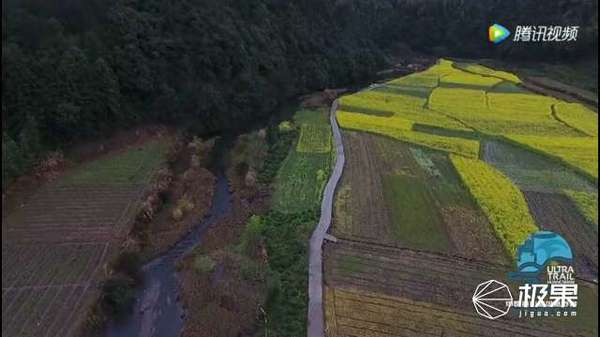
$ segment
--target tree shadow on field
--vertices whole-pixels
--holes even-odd
[[[347,112],[358,113],[359,113],[371,115],[379,117],[391,117],[395,114],[394,113],[390,111],[385,111],[374,109],[364,107],[360,107],[349,105],[342,105],[339,109]]]
[[[392,94],[399,95],[403,95],[410,96],[423,99],[427,99],[432,91],[432,88],[423,87],[417,86],[406,86],[394,84],[385,84],[387,85],[372,89],[372,91]]]
[[[481,136],[478,132],[463,130],[456,130],[448,129],[440,127],[417,123],[415,123],[412,128],[412,132],[413,131],[435,135],[440,136],[453,137],[457,138],[461,138],[473,140],[481,140]]]

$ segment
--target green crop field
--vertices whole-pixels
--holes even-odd
[[[595,226],[596,232],[598,228],[598,194],[591,192],[584,192],[569,190],[565,190],[565,194],[572,200],[580,211],[584,216],[589,223]]]
[[[453,155],[451,159],[463,181],[490,221],[500,239],[511,256],[515,256],[517,247],[532,233],[538,230],[529,212],[527,205],[522,193],[516,188],[508,178],[484,162]]]
[[[514,135],[507,135],[506,138],[513,141],[518,145],[523,145],[530,149],[559,160],[579,170],[590,178],[597,180],[598,176],[598,138],[586,137],[562,137]]]
[[[591,192],[595,191],[596,187],[585,178],[572,169],[563,165],[559,162],[548,158],[543,155],[526,150],[522,147],[495,140],[486,140],[484,143],[484,160],[492,165],[508,177],[521,189],[525,191],[540,191],[556,193],[560,193],[564,190],[584,191]]]
[[[168,142],[157,140],[152,140],[140,146],[136,146],[128,148],[116,154],[104,157],[81,166],[77,168],[77,170],[61,179],[60,185],[83,185],[94,184],[111,185],[134,184],[142,184],[146,182],[149,177],[149,173],[153,172],[165,159]]]
[[[440,216],[435,208],[432,208],[433,203],[433,199],[424,181],[420,179],[415,179],[409,176],[400,174],[384,177],[383,188],[385,198],[389,203],[388,207],[391,211],[392,219],[394,224],[393,229],[393,234],[398,241],[402,241],[409,247],[434,251],[446,251],[448,246],[448,239]]]
[[[275,188],[273,196],[273,206],[275,210],[285,213],[292,213],[298,211],[318,209],[321,195],[328,178],[332,159],[331,154],[331,130],[324,110],[300,110],[294,117],[294,122],[300,130],[300,136],[295,147],[288,155],[284,161],[275,179]]]
[[[598,114],[588,109],[584,106],[576,103],[566,103],[562,102],[554,106],[556,117],[566,124],[585,133],[590,136],[597,137],[598,135]]]
[[[327,112],[323,110],[312,111],[310,110],[302,110],[297,112],[294,118],[295,123],[299,125],[300,131],[298,142],[296,146],[296,151],[302,153],[331,153],[331,132],[327,117]]]

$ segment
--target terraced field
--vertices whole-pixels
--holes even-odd
[[[552,230],[564,236],[575,251],[578,276],[588,280],[597,279],[597,193],[598,161],[597,114],[583,106],[526,91],[516,75],[472,64],[459,64],[442,60],[428,70],[390,81],[342,98],[337,120],[342,128],[347,163],[336,197],[332,234],[338,239],[325,247],[325,275],[327,336],[592,336],[597,334],[597,284],[582,282],[578,318],[571,320],[525,320],[510,316],[494,321],[480,319],[472,308],[471,296],[477,284],[489,279],[506,280],[506,273],[514,269],[515,250],[530,234],[540,229]]]
[[[86,317],[87,307],[96,296],[104,265],[115,251],[128,230],[144,191],[156,169],[162,163],[168,142],[164,139],[154,139],[140,145],[128,148],[81,165],[55,181],[45,185],[15,211],[3,216],[2,227],[2,336],[33,336],[37,337],[74,336],[77,332],[78,324]]]

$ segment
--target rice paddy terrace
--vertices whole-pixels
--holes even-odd
[[[471,336],[490,335],[501,336],[593,336],[597,334],[597,287],[598,257],[597,240],[598,114],[583,105],[533,93],[523,88],[518,76],[477,65],[441,60],[426,71],[399,78],[341,98],[337,114],[346,153],[346,166],[337,192],[331,233],[337,240],[324,245],[326,336]],[[478,318],[469,301],[476,284],[491,278],[504,279],[507,272],[513,270],[517,247],[532,233],[541,229],[552,230],[564,236],[575,251],[577,276],[593,282],[581,282],[577,317],[570,320],[524,320],[512,317],[492,322]]]
[[[55,181],[48,183],[36,192],[22,205],[14,211],[3,215],[2,240],[2,336],[49,336],[73,336],[78,333],[77,328],[87,314],[89,306],[98,294],[98,286],[104,270],[103,266],[116,251],[127,232],[138,209],[141,198],[153,175],[164,160],[167,142],[163,139],[152,139],[80,165],[66,173]]]

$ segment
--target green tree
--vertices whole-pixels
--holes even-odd
[[[90,96],[87,108],[93,121],[101,125],[105,129],[116,123],[122,117],[119,115],[120,105],[120,91],[118,81],[116,76],[112,70],[103,58],[98,58],[92,66],[90,80]]]

